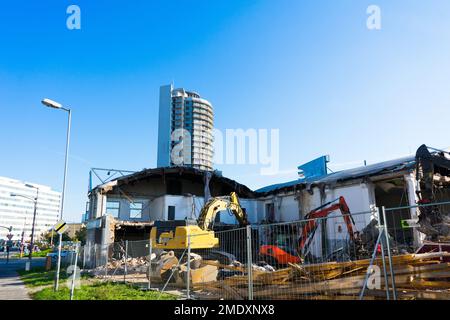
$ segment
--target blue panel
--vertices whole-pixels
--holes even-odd
[[[318,158],[302,165],[298,167],[299,171],[300,181],[304,181],[318,178],[327,175],[327,164],[329,161],[329,157],[327,156],[322,156]]]

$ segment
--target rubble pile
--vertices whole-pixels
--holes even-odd
[[[123,275],[125,272],[125,259],[111,259],[113,260],[104,265],[99,266],[89,271],[90,275],[100,278],[104,277],[107,275]],[[145,274],[147,271],[149,263],[148,262],[148,257],[139,257],[137,258],[127,258],[126,264],[127,274],[134,274],[141,273]],[[152,255],[152,260],[157,256]]]
[[[289,267],[271,272],[254,270],[253,277],[254,298],[265,299],[358,299],[365,280],[367,271],[370,265],[369,259],[344,262],[333,262],[314,264],[289,264]],[[399,299],[450,299],[450,263],[444,261],[450,257],[448,252],[435,252],[431,253],[398,255],[393,257],[393,269]],[[248,274],[243,275],[235,275],[219,281],[200,284],[194,287],[200,298],[211,299],[223,298],[228,299],[247,299],[248,291]],[[364,299],[385,299],[386,292],[384,275],[381,271],[378,289],[366,290]],[[382,258],[376,258],[374,264],[382,271]],[[387,281],[391,284],[389,263],[387,269]],[[223,266],[221,267],[233,269],[237,267]]]
[[[369,259],[341,262],[329,262],[309,264],[290,264],[284,268],[276,270],[262,261],[252,265],[253,287],[253,297],[260,299],[357,299],[363,286],[370,263]],[[218,260],[208,260],[195,253],[178,257],[173,251],[163,252],[153,254],[150,261],[148,257],[128,258],[126,262],[127,274],[144,274],[154,283],[169,283],[174,286],[185,288],[189,269],[189,277],[193,292],[200,298],[209,299],[247,299],[249,278],[247,265],[237,261],[225,265]],[[399,299],[450,299],[450,252],[429,252],[425,253],[394,255],[392,258],[393,270]],[[91,275],[98,277],[113,275],[123,275],[125,271],[125,260],[111,261],[90,271]],[[385,274],[381,272],[379,282],[379,289],[366,289],[365,299],[386,299]],[[387,280],[391,287],[390,265],[386,260]],[[379,257],[373,262],[383,272],[382,259]]]

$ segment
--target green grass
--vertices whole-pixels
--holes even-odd
[[[47,250],[43,250],[38,252],[33,252],[32,257],[46,257],[48,253],[50,253],[54,250],[50,249],[45,249]]]
[[[97,282],[92,285],[82,285],[79,289],[75,289],[74,294],[74,300],[157,300],[160,293],[153,291],[143,291],[129,285],[122,284],[106,283]],[[32,294],[33,299],[38,300],[70,300],[70,289],[66,286],[61,286],[59,291],[55,292],[52,288],[46,288]],[[162,300],[176,300],[175,296],[168,294],[162,294],[160,298]]]
[[[34,251],[32,254],[32,257],[46,257],[48,253],[50,253],[54,250],[50,249],[47,249],[37,252]],[[18,258],[20,257],[20,253],[16,253],[11,256],[13,258]],[[22,258],[27,259],[28,259],[29,255],[27,255],[23,254]]]
[[[54,281],[56,271],[54,270],[47,271],[42,267],[36,267],[38,268],[33,268],[29,271],[21,270],[17,270],[22,279],[26,286],[33,287],[52,285]],[[67,279],[67,275],[65,271],[61,269],[60,276],[60,280]]]
[[[45,271],[45,267],[34,267],[30,271],[20,270],[16,270],[27,287],[31,287],[48,286],[53,285],[55,280],[56,270]],[[60,281],[65,281],[70,275],[67,274],[65,269],[61,269],[60,274]],[[80,279],[86,279],[91,277],[87,275],[82,275]]]

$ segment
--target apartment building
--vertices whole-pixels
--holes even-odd
[[[25,242],[30,239],[31,235],[34,207],[34,199],[37,199],[35,227],[35,233],[36,237],[50,229],[59,220],[61,193],[53,190],[50,187],[38,184],[25,182],[5,177],[0,177],[0,225],[6,227],[12,227],[13,240],[20,240],[23,232]],[[5,228],[0,228],[0,239],[5,239],[9,231]]]
[[[185,166],[208,171],[213,170],[212,160],[213,156],[213,108],[210,102],[201,97],[198,93],[186,90],[182,88],[174,89],[172,85],[166,85],[160,87],[159,116],[158,141],[158,156],[157,167]]]

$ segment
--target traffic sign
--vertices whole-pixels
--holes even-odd
[[[65,221],[61,220],[52,228],[59,234],[63,234],[68,228],[68,226]]]
[[[13,238],[13,234],[8,234],[7,236],[8,240],[11,240]]]

